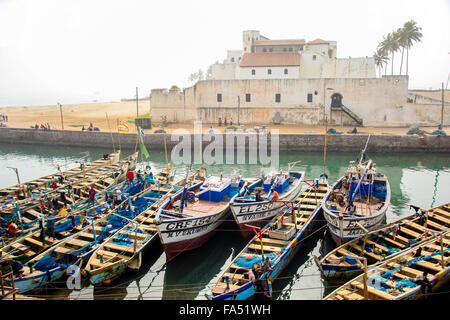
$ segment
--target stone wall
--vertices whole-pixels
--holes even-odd
[[[333,125],[334,121],[330,112],[331,98],[333,94],[337,93],[343,96],[343,104],[364,120],[364,124],[368,126],[385,126],[387,121],[391,125],[399,126],[427,120],[420,118],[420,114],[408,113],[402,118],[397,116],[387,120],[391,113],[397,114],[400,107],[406,107],[408,94],[408,76],[388,76],[382,78],[354,79],[342,78],[320,79],[284,79],[262,80],[210,80],[198,81],[193,87],[185,88],[183,92],[173,91],[151,90],[151,115],[155,120],[165,114],[170,121],[188,121],[199,120],[217,123],[219,117],[232,117],[237,119],[238,107],[241,113],[240,120],[242,124],[257,123],[269,124],[273,122],[274,116],[278,113],[286,124],[322,124],[326,114]],[[276,94],[280,94],[281,98],[280,102],[276,102],[275,98]],[[250,103],[246,101],[246,93],[251,95]],[[220,92],[223,101],[218,101],[217,96]],[[312,100],[308,102],[308,94]],[[238,95],[241,99],[238,105]]]
[[[101,132],[63,131],[59,130],[45,131],[30,129],[0,128],[0,143],[28,144],[89,147],[112,147],[111,133]],[[443,137],[427,136],[422,137],[414,135],[409,136],[391,135],[371,135],[367,151],[374,152],[433,152],[446,153],[450,152],[450,136]],[[324,135],[318,134],[279,134],[279,149],[293,151],[322,151],[324,146]],[[327,136],[327,151],[360,151],[366,143],[367,135],[337,134]],[[149,150],[164,150],[164,134],[146,134],[143,141]],[[121,147],[125,149],[134,149],[136,142],[136,134],[120,134]],[[174,138],[173,142],[171,135],[166,135],[166,141],[169,152],[179,141]],[[112,133],[116,150],[118,146],[118,133]],[[204,148],[210,143],[203,134],[203,144]],[[191,141],[195,141],[195,135],[190,135]],[[224,136],[222,141],[228,141]],[[234,134],[235,138],[241,134]],[[249,143],[244,147],[249,148]],[[268,138],[269,144],[272,139]]]

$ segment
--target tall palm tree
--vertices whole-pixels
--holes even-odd
[[[405,28],[399,28],[396,33],[397,33],[397,38],[399,46],[401,49],[401,57],[400,72],[400,76],[402,73],[403,61],[404,55],[404,51],[405,49],[408,45],[408,35]]]
[[[404,31],[403,31],[406,35],[407,41],[405,42],[406,54],[407,52],[406,59],[406,75],[408,75],[409,55],[409,49],[413,44],[413,42],[421,42],[421,40],[423,36],[421,32],[422,28],[417,26],[417,24],[414,20],[410,20],[405,23],[403,27]]]
[[[376,66],[378,67],[379,75],[381,78],[381,68],[385,65],[387,66],[389,59],[387,53],[383,50],[379,48],[378,49],[374,54],[373,56],[375,61]]]
[[[393,75],[394,55],[394,54],[399,48],[398,39],[397,41],[398,36],[397,36],[396,32],[392,32],[387,35],[387,36],[383,37],[383,41],[379,44],[378,49],[379,49],[387,53],[391,53],[392,54],[391,65],[391,75]]]

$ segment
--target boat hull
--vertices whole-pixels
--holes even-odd
[[[15,287],[18,289],[18,293],[24,293],[44,286],[48,284],[61,278],[65,273],[67,268],[57,267],[46,272],[43,272],[37,275],[15,279],[14,282]]]
[[[216,230],[229,215],[229,206],[226,206],[223,210],[213,215],[202,216],[188,219],[180,219],[168,221],[162,221],[158,226],[158,231],[168,262],[180,254],[186,251],[193,250],[200,247],[204,244],[214,235]]]
[[[286,249],[276,261],[272,267],[272,271],[269,276],[270,282],[273,283],[288,265],[301,247],[305,238],[312,233],[322,216],[322,209],[320,205],[314,212],[310,218],[308,223],[305,224],[302,229],[298,230],[296,234],[292,239]],[[213,300],[248,300],[253,298],[256,292],[252,282],[250,282],[235,290],[227,292],[221,295],[212,297]],[[260,279],[267,279],[267,274],[264,274]]]
[[[94,285],[99,285],[107,281],[111,281],[117,278],[125,272],[129,263],[140,255],[140,253],[134,257],[131,261],[127,261],[123,260],[112,263],[108,265],[103,268],[91,271],[90,276],[90,283]]]
[[[260,227],[265,225],[270,219],[286,210],[287,208],[285,204],[281,202],[267,201],[263,201],[256,203],[241,203],[233,202],[229,205],[234,218],[240,229],[243,236],[248,238],[248,237],[252,236],[252,229],[246,225],[248,224],[254,226]],[[280,201],[294,201],[301,192],[302,178],[296,180],[294,188],[284,195],[280,196]]]
[[[327,203],[331,197],[331,193],[340,184],[344,177],[341,177],[328,192],[322,202],[323,214],[331,234],[333,241],[339,246],[349,241],[364,235],[365,231],[364,229],[371,231],[383,225],[386,220],[386,214],[390,201],[390,189],[388,181],[386,180],[387,193],[385,201],[382,207],[378,209],[374,214],[367,216],[343,215],[333,212],[328,208]]]

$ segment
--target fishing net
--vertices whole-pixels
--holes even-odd
[[[407,291],[418,286],[417,284],[409,280],[404,279],[393,281],[388,278],[384,275],[374,275],[368,279],[368,284],[372,287],[389,294],[393,296],[397,296],[402,294]]]
[[[34,263],[33,268],[40,271],[45,271],[50,270],[59,266],[58,259],[57,257],[53,256],[53,250],[51,253],[41,258],[37,261]]]
[[[264,254],[264,257],[260,256],[254,256],[246,255],[244,254],[243,256],[239,257],[235,260],[234,264],[240,267],[250,269],[256,264],[258,265],[265,260],[266,257],[268,257],[270,261],[274,261],[279,255],[275,253],[267,253],[269,254]]]

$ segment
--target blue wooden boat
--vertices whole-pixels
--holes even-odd
[[[117,167],[115,166],[119,161],[121,152],[119,151],[106,155],[102,158],[89,163],[87,163],[82,166],[59,172],[43,177],[12,186],[0,189],[0,205],[13,202],[24,200],[35,195],[39,196],[44,193],[52,192],[52,188],[49,184],[61,177],[63,177],[63,181],[77,180],[85,178],[87,174],[89,176],[94,172],[98,175],[98,170],[104,170],[108,167]],[[80,160],[77,162],[81,162],[84,160]]]
[[[345,173],[332,187],[329,192],[323,200],[322,207],[332,238],[338,246],[350,240],[357,238],[367,230],[373,230],[379,227],[385,223],[387,210],[390,204],[391,193],[389,183],[386,176],[377,172],[372,159],[364,163],[361,158],[360,164],[355,164],[353,160],[348,167]]]
[[[158,234],[155,222],[156,213],[163,201],[182,189],[186,183],[185,178],[174,184],[163,184],[158,187],[153,188],[153,196],[156,201],[149,207],[136,216],[125,226],[114,235],[102,244],[91,256],[84,269],[89,275],[92,285],[107,284],[128,270],[137,272],[141,267],[143,251],[150,244],[158,238]],[[204,180],[204,174],[203,170],[199,170],[190,177],[187,184],[198,184]]]
[[[243,237],[251,237],[252,231],[248,225],[262,227],[269,220],[284,210],[284,205],[282,201],[292,201],[297,198],[301,191],[302,184],[304,177],[304,171],[294,171],[290,169],[285,172],[281,171],[273,172],[251,184],[246,188],[244,192],[232,199],[230,206],[231,211],[236,222],[241,230]],[[274,200],[274,191],[278,192],[278,200]]]
[[[419,299],[434,292],[447,283],[450,278],[450,231],[438,232],[432,239],[422,243],[417,246],[404,251],[400,254],[369,270],[357,277],[349,281],[326,296],[323,300],[410,300]]]
[[[111,189],[124,178],[127,171],[133,169],[136,165],[137,152],[117,163],[92,170],[88,174],[79,173],[79,176],[73,177],[79,180],[71,180],[71,178],[67,178],[64,185],[60,185],[56,190],[24,200],[0,206],[1,226],[5,229],[10,222],[14,222],[21,230],[21,235],[36,228],[40,220],[44,217],[51,215],[54,220],[56,216],[63,217],[58,213],[63,207],[74,211],[88,202],[89,190],[92,186],[96,191],[97,195]],[[2,246],[13,241],[14,239],[1,234],[3,242]],[[53,199],[57,200],[57,208],[54,208],[50,200]],[[42,202],[45,206],[45,208],[40,207]]]
[[[123,194],[127,194],[132,196],[142,191],[144,184],[143,178],[139,178],[132,182],[123,182],[117,185],[112,186],[104,192],[97,194],[94,203],[89,204],[88,199],[73,206],[71,211],[63,215],[52,215],[46,218],[39,219],[40,225],[28,233],[18,238],[14,241],[1,248],[2,258],[14,259],[19,261],[25,263],[41,252],[51,247],[63,239],[79,231],[91,223],[91,219],[103,216],[113,204],[113,198],[107,194],[118,192],[119,189]],[[54,235],[48,234],[50,224],[54,225]]]
[[[321,202],[328,190],[328,183],[324,175],[300,194],[294,202],[287,202],[285,211],[271,220],[264,228],[260,230],[236,257],[219,277],[213,288],[211,294],[206,297],[213,300],[241,300],[250,299],[260,295],[272,297],[271,283],[275,281],[282,271],[286,267],[297,252],[305,239],[312,231],[321,214]],[[258,274],[255,281],[251,281],[247,275],[252,268]],[[270,263],[270,267],[264,264],[266,260]]]
[[[392,222],[378,229],[367,233],[363,236],[350,241],[336,248],[319,260],[316,256],[315,261],[324,278],[330,281],[339,281],[353,278],[363,272],[361,263],[362,259],[367,259],[367,263],[369,268],[373,266],[389,259],[405,250],[418,245],[434,236],[434,232],[440,232],[448,230],[450,226],[450,204],[445,204],[428,210],[424,210],[414,206],[410,206],[417,210],[416,213]]]
[[[26,264],[20,276],[15,278],[15,286],[19,289],[19,293],[26,292],[43,286],[60,278],[65,272],[69,266],[77,266],[81,267],[104,240],[113,235],[138,214],[146,209],[154,203],[156,199],[153,192],[146,189],[137,194],[132,197],[128,195],[125,201],[124,201],[104,217],[96,220],[82,230],[59,242],[30,260]]]

